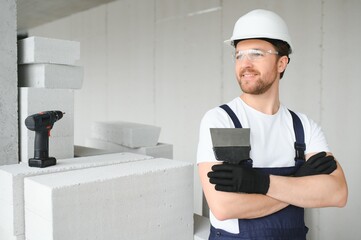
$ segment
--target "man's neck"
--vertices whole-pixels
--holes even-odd
[[[275,114],[279,110],[280,104],[279,96],[278,93],[276,94],[265,93],[260,95],[255,95],[243,93],[240,97],[245,103],[256,110],[261,112],[265,114],[271,115]]]

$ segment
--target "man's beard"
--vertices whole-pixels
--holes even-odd
[[[264,81],[262,78],[258,78],[256,82],[250,82],[250,84],[248,80],[242,80],[242,75],[243,75],[245,71],[243,73],[242,71],[238,77],[238,82],[241,88],[241,90],[245,93],[255,95],[259,95],[263,94],[269,90],[272,86],[274,84],[275,80],[268,82]],[[256,76],[260,76],[259,72],[254,72],[258,75]],[[250,72],[249,70],[246,72]],[[273,78],[275,79],[275,75]]]

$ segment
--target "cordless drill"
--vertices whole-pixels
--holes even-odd
[[[49,141],[50,131],[53,127],[54,123],[62,118],[64,113],[60,111],[47,111],[43,112],[28,116],[25,120],[25,124],[28,129],[35,132],[34,151],[34,158],[29,158],[29,167],[38,167],[42,168],[54,165],[56,164],[56,158],[52,157],[49,157]]]

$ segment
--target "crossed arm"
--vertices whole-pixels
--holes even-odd
[[[337,169],[329,175],[324,174],[304,177],[296,177],[270,176],[270,186],[266,195],[258,194],[231,193],[227,192],[216,191],[213,184],[210,183],[207,174],[211,171],[211,167],[215,164],[219,164],[219,162],[200,163],[199,166],[199,173],[204,193],[210,208],[213,214],[217,219],[222,220],[238,218],[241,219],[247,219],[256,218],[269,215],[286,207],[290,204],[302,207],[343,207],[346,203],[348,194],[346,180],[341,167],[337,162]],[[305,158],[311,157],[311,154]]]

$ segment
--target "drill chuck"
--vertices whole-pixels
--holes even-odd
[[[53,157],[49,157],[49,141],[50,131],[53,127],[54,123],[62,118],[64,113],[60,111],[47,111],[43,112],[28,116],[25,120],[25,124],[28,129],[35,132],[34,151],[34,158],[29,159],[29,166],[34,167],[41,167],[41,168],[57,164],[56,163],[56,159]]]

